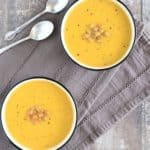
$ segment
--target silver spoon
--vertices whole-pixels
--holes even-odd
[[[0,54],[1,54],[6,51],[15,46],[27,40],[31,39],[36,41],[40,41],[45,39],[49,37],[52,33],[54,30],[54,24],[52,22],[48,21],[42,21],[33,26],[33,28],[32,28],[30,33],[29,36],[26,37],[10,45],[0,49]]]
[[[67,5],[69,1],[70,0],[48,0],[46,5],[45,9],[34,17],[30,19],[30,20],[18,27],[14,30],[13,31],[9,31],[7,34],[6,32],[5,39],[6,40],[8,41],[14,39],[15,36],[20,32],[27,26],[36,19],[46,13],[51,13],[53,14],[58,13],[64,9]]]

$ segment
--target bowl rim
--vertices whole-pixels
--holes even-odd
[[[75,58],[69,54],[69,51],[66,44],[64,37],[64,29],[67,18],[70,12],[75,7],[79,4],[85,1],[86,0],[79,0],[73,3],[72,4],[65,14],[62,20],[61,27],[61,41],[63,46],[66,53],[72,61],[73,62],[79,66],[85,69],[87,69],[93,71],[103,71],[112,69],[118,66],[124,62],[128,57],[132,51],[135,44],[137,31],[135,20],[132,13],[128,7],[125,3],[119,0],[111,0],[114,2],[118,4],[123,9],[124,9],[125,12],[130,20],[130,22],[132,26],[131,29],[132,27],[132,31],[133,33],[132,38],[130,46],[127,50],[125,54],[124,53],[123,57],[113,64],[105,67],[94,67],[86,65],[81,63]]]
[[[77,110],[77,105],[75,100],[72,94],[64,85],[65,84],[60,83],[60,82],[48,77],[42,76],[33,76],[35,77],[30,77],[22,80],[13,85],[8,91],[5,95],[4,98],[1,109],[1,122],[3,130],[9,142],[15,147],[20,150],[29,150],[31,149],[22,145],[20,144],[22,143],[17,142],[13,136],[11,136],[11,134],[7,129],[5,122],[5,110],[4,108],[7,103],[9,94],[11,94],[11,92],[20,85],[26,82],[33,80],[37,80],[39,79],[46,80],[53,83],[63,90],[69,97],[69,99],[71,102],[71,104],[74,110],[73,109],[74,113],[74,120],[73,125],[71,130],[64,141],[61,142],[57,145],[51,148],[48,149],[52,150],[51,149],[57,150],[63,147],[70,141],[76,130],[77,126],[78,115]]]

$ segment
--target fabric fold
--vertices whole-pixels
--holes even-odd
[[[128,113],[134,109],[145,100],[148,100],[150,97],[150,59],[149,61],[150,53],[150,39],[149,39],[146,31],[141,30],[142,35],[138,37],[138,40],[131,54],[128,58],[124,63],[120,65],[118,72],[114,76],[102,94],[97,97],[97,99],[86,115],[82,121],[78,124],[77,129],[72,139],[64,149],[71,150],[80,150],[86,149],[89,144],[94,142],[98,138],[119,121],[123,119]]]

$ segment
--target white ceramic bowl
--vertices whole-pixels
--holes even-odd
[[[68,56],[76,63],[81,66],[87,69],[96,70],[102,70],[109,69],[118,65],[124,61],[127,57],[131,51],[135,42],[136,34],[136,29],[134,20],[132,14],[126,5],[120,1],[116,0],[111,0],[115,3],[121,7],[127,15],[131,24],[132,32],[132,37],[131,42],[128,49],[127,50],[123,57],[118,60],[118,61],[111,65],[102,67],[92,67],[82,63],[72,56],[72,55],[69,50],[65,41],[64,34],[65,29],[65,25],[69,15],[75,7],[76,7],[80,4],[84,2],[84,0],[80,0],[78,1],[70,7],[70,8],[65,15],[62,22],[61,31],[61,39],[66,52],[67,52]]]
[[[25,146],[21,144],[17,141],[15,139],[8,130],[7,125],[5,119],[5,114],[7,102],[9,101],[9,98],[16,88],[17,88],[23,84],[31,81],[32,80],[46,80],[50,82],[55,84],[56,85],[66,93],[70,99],[70,103],[71,102],[74,113],[74,118],[72,127],[66,138],[60,143],[57,145],[51,148],[50,149],[50,150],[54,150],[58,149],[62,147],[69,141],[73,134],[75,130],[77,121],[77,111],[75,103],[72,96],[68,90],[61,84],[51,79],[46,78],[42,78],[36,77],[37,78],[33,78],[22,81],[14,86],[10,91],[6,97],[3,104],[2,109],[1,115],[2,123],[3,128],[6,134],[9,139],[14,145],[20,149],[27,150],[31,150],[30,148],[26,147]]]

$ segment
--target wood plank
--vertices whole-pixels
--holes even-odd
[[[143,12],[142,10],[143,16],[143,18],[142,18],[144,22],[146,25],[147,30],[149,33],[150,35],[150,1],[148,0],[142,0],[143,2],[143,10],[142,8]]]
[[[143,0],[143,19],[145,23],[146,23],[150,22],[150,1],[148,0]]]
[[[6,42],[4,42],[3,38],[5,31],[6,33],[7,27],[7,7],[6,9],[7,5],[6,1],[2,2],[2,0],[0,0],[0,3],[3,3],[3,7],[0,7],[0,27],[1,25],[0,32],[1,33],[0,40],[0,46],[2,46],[6,44]]]
[[[143,123],[142,121],[143,130],[142,134],[143,138],[143,150],[148,150],[150,147],[150,99],[147,103],[146,101],[143,106],[142,117]],[[150,34],[150,1],[148,0],[143,0],[142,3],[143,1],[143,5],[142,12],[143,16],[142,18],[144,23],[145,23],[147,30],[148,32],[149,30],[149,36]]]

